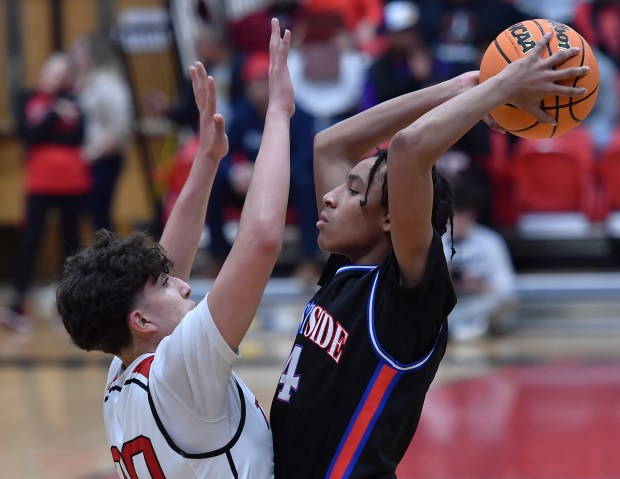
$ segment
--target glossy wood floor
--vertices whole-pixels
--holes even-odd
[[[427,400],[419,432],[399,469],[399,478],[536,479],[609,479],[620,478],[620,362],[620,332],[582,330],[578,332],[517,328],[510,335],[451,345]],[[115,477],[105,439],[101,416],[101,399],[109,357],[103,354],[81,352],[71,344],[63,330],[53,319],[53,287],[38,289],[32,301],[32,310],[36,312],[33,331],[25,336],[0,329],[0,478],[35,479],[106,479]],[[244,361],[238,370],[267,410],[288,349],[302,304],[289,304],[281,309],[276,327],[262,329],[260,317],[242,345]]]

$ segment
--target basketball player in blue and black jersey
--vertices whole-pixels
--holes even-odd
[[[582,89],[555,83],[587,74],[587,67],[552,69],[578,53],[576,49],[565,50],[542,59],[542,52],[551,37],[547,35],[526,57],[507,66],[501,73],[479,85],[478,72],[470,72],[446,82],[390,100],[348,119],[316,135],[314,150],[315,179],[320,213],[318,244],[332,254],[320,279],[321,288],[306,306],[292,350],[277,385],[271,410],[276,479],[331,478],[392,478],[417,428],[425,396],[443,357],[447,340],[447,318],[456,301],[440,239],[452,215],[452,194],[448,183],[437,174],[434,162],[478,121],[485,119],[492,125],[487,113],[506,102],[532,113],[539,121],[554,122],[540,107],[541,98],[551,94],[575,96],[585,93]],[[388,149],[363,160],[365,152],[391,138]]]

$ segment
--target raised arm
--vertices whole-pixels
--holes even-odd
[[[188,177],[168,219],[159,242],[173,261],[172,275],[187,281],[203,229],[208,202],[214,178],[220,161],[228,150],[228,143],[223,116],[216,114],[216,99],[214,78],[208,76],[202,63],[196,62],[190,69],[195,99],[199,111],[200,131],[199,146]]]
[[[314,169],[316,196],[319,211],[323,209],[322,196],[341,183],[351,168],[365,157],[367,153],[390,138],[396,133],[436,106],[470,88],[472,72],[433,86],[391,99],[342,121],[318,133],[314,142]]]
[[[548,95],[578,96],[584,93],[583,89],[560,85],[558,81],[572,79],[587,73],[587,67],[553,70],[559,65],[578,53],[577,49],[564,50],[542,59],[541,54],[550,37],[546,35],[529,54],[508,66],[496,76],[434,108],[394,136],[389,146],[388,163],[387,169],[391,239],[405,284],[415,285],[422,274],[432,234],[431,218],[433,202],[432,166],[458,139],[493,109],[503,104],[510,103],[531,113],[540,121],[553,122],[552,118],[540,109],[541,100]]]
[[[290,176],[290,119],[294,111],[294,92],[287,64],[291,35],[288,29],[281,39],[279,22],[273,18],[270,44],[269,101],[261,144],[254,168],[249,190],[246,197],[235,242],[207,298],[214,321],[223,337],[232,349],[236,350],[252,321],[282,246],[285,218],[288,200]]]

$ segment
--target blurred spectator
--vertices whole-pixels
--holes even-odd
[[[592,0],[588,1],[581,1],[576,8],[573,23],[574,28],[578,31],[591,46],[596,48],[609,57],[613,61],[617,69],[620,65],[620,38],[617,33],[620,29],[620,0]]]
[[[433,75],[433,59],[419,34],[417,27],[420,12],[416,4],[409,1],[393,1],[386,4],[384,9],[383,24],[381,34],[386,40],[385,50],[380,55],[370,66],[362,97],[360,110],[364,110],[382,102],[400,95],[426,87],[435,82]]]
[[[481,206],[485,200],[484,191],[479,188],[477,182],[460,179],[454,186],[454,197],[455,203],[452,233],[454,244],[450,235],[443,235],[444,249],[458,301],[456,306],[449,316],[449,337],[454,340],[469,340],[481,337],[490,331],[503,332],[512,325],[517,304],[516,289],[516,276],[510,255],[504,239],[495,231],[478,223],[478,217]],[[451,254],[454,245],[455,255]]]
[[[434,57],[435,63],[434,75],[438,81],[443,81],[470,70],[478,70],[483,53],[500,32],[509,26],[528,18],[527,15],[505,0],[419,0],[420,16],[418,27]],[[470,169],[481,177],[485,177],[488,193],[492,192],[489,170],[489,160],[491,153],[488,127],[480,121],[453,146],[452,151],[457,152],[467,163],[466,169]],[[487,204],[480,218],[484,224],[492,223],[491,205]]]
[[[556,0],[514,0],[515,6],[532,18],[550,19],[567,24],[571,24],[574,18],[576,6],[582,0],[564,0],[560,1]]]
[[[305,13],[298,18],[295,24],[295,44],[291,49],[289,57],[289,67],[295,90],[297,104],[315,118],[314,132],[320,131],[357,112],[368,65],[368,58],[355,48],[351,34],[345,27],[343,18],[339,14],[313,13]]]
[[[116,186],[123,166],[125,153],[129,143],[132,125],[132,107],[131,92],[107,39],[92,35],[78,37],[71,48],[70,53],[77,70],[75,88],[81,108],[85,116],[86,126],[85,140],[82,151],[85,158],[90,162],[93,180],[93,189],[90,200],[90,208],[95,229],[105,228],[112,229],[111,210]]]
[[[208,74],[214,77],[216,84],[217,105],[218,111],[226,119],[230,118],[234,103],[243,96],[243,87],[240,76],[244,56],[231,46],[226,32],[214,25],[205,23],[200,25],[196,33],[195,42],[196,53],[198,57],[204,64]],[[156,114],[165,115],[178,126],[187,127],[196,133],[198,128],[198,110],[196,106],[192,86],[191,79],[187,76],[178,94],[177,100],[172,104],[168,103],[160,92],[151,92],[145,99],[147,108]]]
[[[340,16],[343,20],[344,27],[352,36],[355,48],[362,50],[374,39],[382,17],[383,0],[302,0],[301,3],[304,11],[308,14],[334,14]]]
[[[45,60],[40,73],[36,90],[22,95],[18,101],[17,112],[18,134],[25,146],[25,178],[26,206],[24,223],[21,230],[13,280],[13,296],[9,308],[3,308],[0,312],[0,323],[20,332],[28,331],[31,321],[26,312],[26,300],[44,231],[47,214],[50,209],[59,209],[62,249],[65,257],[74,252],[80,245],[79,221],[81,212],[92,186],[89,166],[81,154],[81,147],[84,136],[84,119],[76,99],[71,92],[73,76],[70,59],[66,54],[56,53]]]
[[[597,59],[599,74],[599,79],[598,96],[593,108],[587,118],[583,121],[583,125],[590,131],[596,150],[599,152],[603,151],[611,139],[618,122],[618,111],[619,107],[618,90],[618,70],[612,60],[606,55],[594,48],[592,48]]]
[[[255,160],[260,147],[269,97],[268,80],[269,58],[267,53],[254,53],[248,57],[241,73],[245,87],[245,97],[237,103],[229,125],[229,153],[221,162],[212,190],[207,216],[207,223],[210,235],[209,251],[215,262],[215,273],[228,253],[230,246],[224,234],[224,227],[226,208],[229,204],[242,205],[246,196]],[[318,216],[314,199],[314,188],[312,164],[313,120],[302,108],[297,107],[290,126],[291,152],[291,205],[296,213],[300,232],[300,248],[304,258],[295,273],[301,279],[309,281],[318,279],[321,265],[317,243],[316,220]]]
[[[437,61],[440,75],[439,81],[446,80],[467,71],[478,70],[482,54],[499,33],[510,26],[528,18],[526,14],[507,2],[500,0],[421,0],[419,5],[421,9],[421,18],[419,27],[426,42],[432,50]]]

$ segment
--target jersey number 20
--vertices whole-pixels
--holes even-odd
[[[122,451],[119,451],[114,445],[111,449],[112,455],[115,465],[119,471],[119,476],[130,479],[139,479],[134,462],[136,456],[142,456],[151,478],[156,479],[165,479],[165,476],[158,461],[150,439],[144,436],[138,436],[123,445]]]

